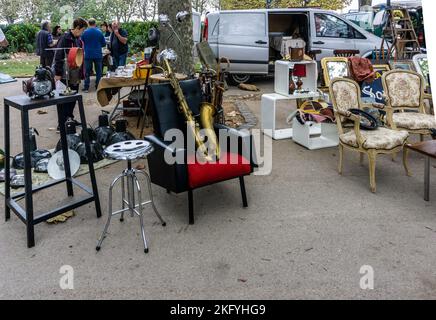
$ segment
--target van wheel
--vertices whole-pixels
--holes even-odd
[[[244,74],[230,74],[229,76],[229,80],[230,84],[237,86],[240,84],[242,84],[250,82],[252,78],[252,76]]]

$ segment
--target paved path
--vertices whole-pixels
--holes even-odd
[[[370,194],[367,166],[360,167],[357,154],[346,153],[344,176],[337,175],[338,151],[333,149],[310,152],[288,140],[273,143],[273,170],[269,176],[247,178],[247,189],[250,207],[242,210],[238,183],[234,181],[202,189],[195,193],[197,218],[194,226],[187,225],[187,195],[167,195],[165,190],[153,186],[158,208],[169,224],[163,230],[150,210],[145,220],[150,249],[148,256],[143,254],[137,219],[128,217],[124,224],[114,221],[101,252],[97,254],[94,248],[107,216],[97,220],[92,206],[79,209],[75,218],[57,226],[42,224],[36,227],[37,246],[29,251],[26,246],[24,225],[16,218],[6,224],[0,216],[0,298],[58,299],[62,298],[121,299],[125,298],[202,299],[288,299],[293,298],[352,299],[436,299],[436,191],[432,188],[432,202],[423,202],[423,158],[411,154],[411,164],[414,174],[411,178],[406,177],[400,162],[392,163],[389,158],[380,158],[377,164],[378,194]],[[40,129],[39,146],[52,147],[58,138],[56,134],[41,128],[56,127],[55,113],[50,111],[48,115],[33,115],[32,125]],[[123,169],[123,164],[116,164],[97,173],[103,210],[107,210],[107,192],[110,181]],[[360,268],[364,265],[371,265],[375,272],[375,291],[360,290]],[[60,268],[67,264],[74,268],[74,290],[64,291],[59,288]],[[66,194],[60,189],[55,192],[41,194],[36,203],[40,209],[54,204]],[[89,121],[95,121],[101,109],[92,105],[94,92],[85,96]],[[20,83],[0,86],[0,97],[20,93]],[[259,117],[260,101],[248,101],[247,106]],[[18,119],[14,113],[14,138],[19,139]],[[3,138],[3,122],[0,117],[0,142]],[[4,203],[0,201],[0,212],[4,213]],[[14,153],[19,152],[18,144],[14,144]]]

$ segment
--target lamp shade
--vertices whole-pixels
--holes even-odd
[[[294,67],[294,73],[293,71],[294,76],[299,77],[306,77],[307,72],[306,67],[306,65],[300,64],[296,64]]]

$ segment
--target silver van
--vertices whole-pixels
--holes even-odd
[[[281,38],[285,36],[298,36],[304,39],[307,44],[306,50],[322,50],[321,54],[317,56],[318,61],[327,56],[333,56],[333,51],[337,49],[354,49],[359,50],[362,57],[370,57],[374,49],[381,47],[382,39],[353,24],[334,12],[320,9],[306,8],[296,9],[268,9],[220,11],[209,13],[206,18],[206,28],[203,36],[208,42],[217,57],[226,57],[231,61],[230,72],[230,80],[235,83],[244,83],[249,81],[253,75],[267,75],[273,71],[275,61],[281,59],[280,48]]]

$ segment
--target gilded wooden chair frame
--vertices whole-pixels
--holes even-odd
[[[376,192],[376,159],[379,154],[384,154],[393,155],[404,150],[403,163],[407,175],[409,175],[409,170],[407,164],[407,148],[404,147],[406,140],[403,145],[390,150],[380,149],[368,149],[364,147],[366,141],[364,137],[362,136],[360,126],[360,117],[355,115],[350,112],[345,112],[338,109],[336,97],[333,90],[334,84],[341,81],[353,84],[356,89],[359,109],[362,109],[364,105],[361,99],[361,90],[358,84],[352,80],[344,78],[337,78],[332,80],[329,88],[339,133],[339,135],[343,135],[345,133],[343,124],[345,119],[352,121],[354,125],[353,129],[356,135],[358,147],[356,147],[343,143],[340,139],[339,152],[339,166],[338,171],[342,176],[343,170],[344,150],[347,149],[360,153],[360,161],[362,166],[363,164],[365,154],[368,156],[369,162],[370,190],[374,193]],[[389,107],[375,103],[374,107],[384,110],[388,110]]]

